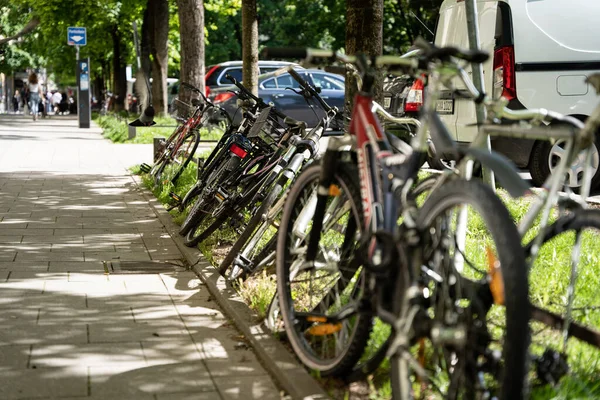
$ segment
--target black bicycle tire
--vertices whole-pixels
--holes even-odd
[[[263,215],[268,212],[271,207],[279,197],[283,191],[283,186],[278,182],[270,191],[268,195],[263,200],[259,208],[246,225],[244,230],[233,245],[224,259],[219,266],[219,272],[223,277],[233,261],[241,249],[253,235],[255,228],[259,225],[263,218]]]
[[[544,230],[544,236],[540,248],[543,248],[545,243],[559,236],[559,235],[573,231],[583,231],[587,229],[593,229],[600,232],[600,209],[576,209],[567,214],[562,215],[553,223]],[[532,248],[537,237],[533,237],[524,247],[527,256],[530,257]],[[587,341],[591,338],[587,340],[579,339],[595,347],[600,349],[594,339]],[[577,337],[576,335],[570,334],[569,336]],[[599,328],[594,325],[593,329]],[[544,306],[539,308],[543,310]]]
[[[179,230],[179,234],[184,237],[188,232],[202,222],[206,215],[204,208],[208,202],[207,199],[203,198],[199,196],[182,224]],[[214,199],[212,202],[214,203]]]
[[[188,137],[193,136],[194,138],[194,142],[191,150],[188,155],[184,161],[179,167],[171,179],[171,184],[175,185],[177,181],[190,162],[194,155],[199,145],[200,139],[199,131],[193,130],[182,140],[182,145],[185,144]]]
[[[321,165],[313,165],[304,169],[290,190],[282,214],[277,244],[276,256],[277,291],[279,298],[280,308],[288,339],[296,355],[307,368],[319,371],[320,375],[343,377],[349,373],[361,356],[367,344],[372,327],[372,320],[360,314],[356,315],[357,321],[350,340],[345,350],[337,360],[327,365],[320,365],[305,355],[303,347],[299,344],[296,331],[292,328],[293,320],[288,311],[289,303],[286,293],[288,287],[286,265],[283,259],[286,249],[287,224],[296,208],[296,198],[303,191],[305,183],[311,183],[321,175]],[[362,227],[363,220],[361,197],[355,178],[348,177],[340,168],[335,180],[345,186],[344,190],[348,193],[348,198],[354,205],[353,209]]]
[[[196,201],[196,202],[182,224],[179,230],[179,234],[182,236],[186,236],[190,231],[195,229],[203,220],[206,215],[206,213],[199,214],[200,210],[197,205],[201,202],[207,202],[208,200],[204,198],[203,194],[201,191]],[[215,181],[220,177],[227,165],[231,157],[225,157],[228,153],[223,151],[222,155],[224,159],[222,160],[215,160],[215,163],[210,172],[204,180],[205,183]],[[211,178],[213,174],[217,174],[215,178]],[[212,200],[213,204],[216,200]]]
[[[226,220],[230,217],[230,215],[233,210],[228,207],[224,207],[221,211],[216,217],[215,215],[214,221],[205,229],[197,235],[195,233],[197,226],[190,230],[186,235],[184,239],[184,244],[189,247],[194,247],[196,246],[205,240],[224,224]]]
[[[494,241],[501,264],[505,292],[510,296],[505,296],[506,332],[503,351],[504,373],[501,379],[501,399],[520,399],[526,397],[527,390],[528,352],[530,338],[529,327],[530,313],[528,293],[528,270],[518,231],[507,209],[491,189],[480,181],[453,180],[432,192],[419,211],[416,223],[420,230],[427,229],[432,219],[450,206],[460,204],[469,204],[479,212]],[[392,393],[401,393],[403,384],[396,379],[399,375],[399,355],[393,355],[390,360],[392,377]],[[393,303],[398,314],[398,308],[404,295],[403,286],[397,286]],[[404,279],[401,273],[398,280]]]
[[[275,234],[257,255],[251,259],[251,265],[255,266],[259,264],[270,254],[275,252],[277,243],[277,235]],[[244,280],[258,272],[256,268],[251,273],[243,272],[240,277],[243,281]],[[272,275],[276,272],[272,271]]]
[[[182,133],[188,131],[184,125],[179,125],[174,131],[169,138],[165,141],[163,150],[160,156],[155,156],[156,160],[149,174],[155,178],[155,182],[159,180],[162,173],[165,167],[168,162],[170,152],[169,146],[176,138],[180,137]],[[180,133],[177,132],[181,129]]]

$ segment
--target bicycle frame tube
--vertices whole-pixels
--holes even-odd
[[[355,98],[351,121],[349,127],[350,134],[356,136],[356,148],[359,172],[361,197],[365,226],[370,227],[372,231],[376,231],[384,227],[384,203],[383,199],[380,164],[379,160],[392,154],[388,143],[378,119],[373,113],[372,98],[359,92]]]

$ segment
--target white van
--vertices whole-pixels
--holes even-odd
[[[593,89],[584,81],[587,76],[600,70],[600,25],[597,20],[600,13],[600,0],[477,0],[481,47],[493,55],[484,65],[484,78],[486,92],[496,97],[503,96],[510,100],[509,107],[515,109],[545,108],[585,120],[600,102]],[[530,170],[534,184],[542,184],[561,156],[561,143],[552,144],[542,141],[491,138],[493,148],[511,158],[518,166]],[[468,49],[467,27],[464,0],[445,0],[441,6],[434,44],[439,46],[452,45]],[[452,101],[454,107],[443,107],[448,110],[442,117],[459,142],[467,143],[472,141],[476,135],[474,102],[453,98],[449,92],[441,96]],[[577,165],[572,165],[569,180],[571,186],[576,187],[581,184],[581,171]],[[597,171],[592,184],[597,186],[600,182],[599,156],[600,142],[597,138],[594,160]]]

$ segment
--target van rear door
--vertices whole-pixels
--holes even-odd
[[[443,120],[447,125],[455,140],[462,142],[472,142],[477,133],[475,107],[474,103],[470,100],[452,97],[449,91],[443,91],[439,94],[441,99],[438,109]],[[455,46],[461,48],[469,48],[466,13],[464,0],[445,0],[440,9],[440,17],[436,31],[435,44],[439,46]],[[481,49],[490,53],[490,59],[484,63],[484,83],[486,92],[491,93],[493,76],[492,72],[496,30],[498,0],[477,0]],[[456,90],[465,90],[464,85],[457,79],[454,83]],[[469,76],[473,76],[469,64],[465,68]]]

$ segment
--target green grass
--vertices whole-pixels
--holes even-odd
[[[530,285],[531,301],[559,312],[566,299],[566,285],[570,269],[568,263],[572,239],[569,235],[562,235],[541,248],[539,257],[530,274]],[[568,349],[568,357],[571,370],[556,388],[532,382],[531,399],[544,399],[600,398],[600,351],[571,338]],[[576,308],[588,305],[600,306],[598,291],[600,279],[597,269],[600,264],[600,233],[594,232],[584,234],[579,280],[576,289]],[[338,381],[330,379],[320,379],[335,399],[390,399],[391,393],[388,375],[389,363],[385,362],[374,375],[348,388]],[[242,297],[259,316],[264,316],[275,289],[274,277],[264,273],[245,282],[238,289]],[[209,261],[217,266],[236,237],[231,230],[225,229],[204,242],[200,248]],[[195,183],[196,165],[190,165],[175,186],[154,187],[152,181],[144,175],[143,180],[164,205],[170,202],[168,194],[171,190],[182,195]],[[480,218],[474,217],[469,220],[469,235],[473,240],[467,249],[467,255],[479,260],[485,252],[480,240],[486,228]],[[532,198],[512,199],[502,190],[498,192],[515,220],[522,219],[531,202]],[[561,339],[556,332],[544,331],[538,332],[539,326],[533,324],[535,349],[540,349],[544,346],[560,349]],[[366,353],[371,354],[386,340],[390,327],[376,320]],[[578,311],[574,317],[579,321],[600,326],[600,308],[585,311]],[[185,212],[171,211],[175,221],[181,223],[185,217]],[[539,217],[526,239],[531,238],[539,229]],[[556,211],[551,219],[556,219]],[[132,172],[139,172],[134,168]]]
[[[128,139],[128,123],[134,120],[136,117],[129,117],[113,114],[102,116],[96,114],[94,120],[103,130],[103,136],[115,143],[152,144],[155,137],[159,137],[168,138],[176,128],[177,124],[176,120],[170,117],[155,117],[156,125],[149,127],[136,127],[136,136],[132,139]],[[214,141],[219,140],[223,132],[222,126],[212,128],[202,128],[200,132],[201,140]]]

